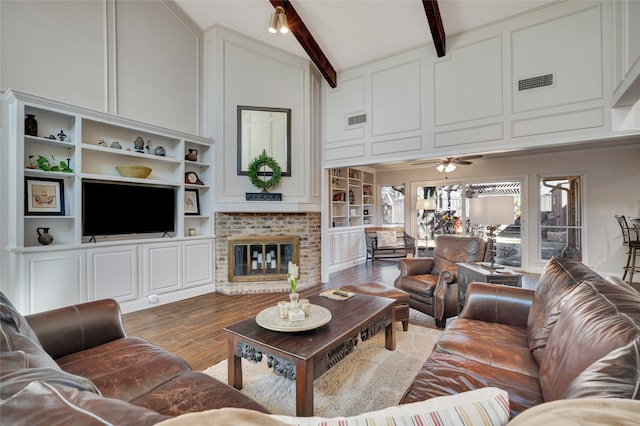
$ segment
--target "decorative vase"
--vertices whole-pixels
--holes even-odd
[[[25,123],[25,135],[33,136],[37,136],[38,130],[38,125],[34,115],[32,114],[26,114]]]
[[[52,243],[54,239],[53,235],[50,234],[49,231],[50,228],[46,227],[40,227],[36,229],[36,231],[38,235],[38,242],[43,245],[48,245]]]
[[[197,161],[198,150],[196,149],[188,149],[189,153],[185,155],[185,160],[192,161]]]
[[[144,151],[144,141],[142,137],[138,136],[134,141],[134,147],[135,151],[139,153],[143,153]]]
[[[299,294],[294,292],[293,292],[289,294],[290,302],[290,310],[296,310],[300,309],[299,302]]]

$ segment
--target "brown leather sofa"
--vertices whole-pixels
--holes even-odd
[[[21,425],[66,425],[79,424],[150,425],[184,413],[224,407],[246,408],[266,412],[264,408],[232,387],[207,375],[192,370],[184,360],[139,337],[127,336],[122,325],[119,305],[113,300],[96,301],[23,317],[0,291],[0,314],[1,324],[0,347],[0,418],[2,424]]]
[[[397,260],[397,267],[401,272],[394,282],[395,287],[404,291],[410,295],[409,303],[410,307],[434,317],[436,324],[440,329],[445,327],[447,319],[457,315],[457,270],[456,263],[471,263],[483,261],[485,257],[487,244],[485,240],[475,237],[465,237],[449,235],[441,235],[436,237],[433,257],[417,258],[405,258]]]
[[[438,396],[449,395],[488,386],[497,387],[508,392],[512,416],[544,402],[580,398],[617,398],[640,399],[640,294],[624,282],[605,279],[578,261],[554,258],[547,263],[536,290],[481,283],[471,283],[468,288],[466,305],[458,318],[451,321],[400,402],[408,403]]]

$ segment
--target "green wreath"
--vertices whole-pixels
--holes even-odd
[[[281,169],[278,163],[272,157],[268,156],[265,150],[263,150],[262,154],[251,161],[248,167],[247,173],[252,184],[256,187],[265,191],[270,188],[275,187],[279,182],[281,178]],[[267,180],[262,179],[259,174],[261,173],[260,169],[264,167],[264,166],[269,167],[272,172],[271,178]],[[265,176],[264,171],[262,172],[262,176]]]

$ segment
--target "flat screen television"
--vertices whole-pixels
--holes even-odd
[[[91,237],[127,234],[139,234],[175,232],[176,224],[176,188],[167,187],[96,181],[82,181],[82,235]]]

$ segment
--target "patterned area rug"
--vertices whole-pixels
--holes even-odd
[[[440,330],[413,325],[413,320],[407,332],[403,332],[400,323],[396,323],[396,351],[389,351],[384,348],[384,332],[364,342],[359,340],[355,350],[323,375],[314,381],[314,415],[327,417],[356,415],[365,412],[380,409],[397,404],[407,388],[431,352],[433,346],[442,333]],[[274,414],[295,415],[295,382],[276,375],[266,365],[266,358],[260,363],[255,364],[242,359],[244,393],[263,405]],[[227,361],[225,360],[209,368],[203,372],[227,383]]]

